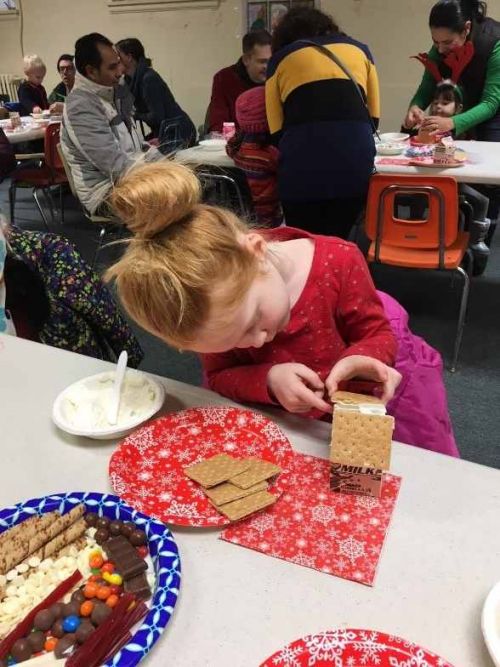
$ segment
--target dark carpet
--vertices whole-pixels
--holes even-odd
[[[473,279],[466,327],[457,371],[453,374],[446,370],[445,375],[450,411],[457,441],[463,458],[485,465],[500,468],[500,231],[493,242],[491,256],[485,274]],[[405,271],[386,267],[375,267],[373,274],[377,287],[394,296],[409,311],[412,330],[422,336],[442,353],[446,364],[450,362],[455,332],[462,281],[459,276],[453,281],[449,275],[436,272]],[[200,384],[201,375],[199,363],[195,355],[176,351],[134,326],[136,332],[146,355],[141,367],[145,370],[192,384]],[[64,226],[58,222],[51,226],[51,231],[64,235],[74,243],[86,259],[92,262],[98,231],[85,219],[73,198],[69,194],[65,199],[66,216]],[[29,229],[44,230],[44,226],[31,198],[31,191],[18,192],[16,212],[16,224]],[[103,249],[98,258],[98,269],[101,270],[116,257],[117,248],[112,246]],[[8,216],[7,194],[8,180],[0,185],[0,209]]]

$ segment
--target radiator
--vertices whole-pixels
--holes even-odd
[[[19,85],[23,79],[21,76],[12,74],[0,74],[0,95],[8,95],[11,101],[18,101],[18,97],[17,90]]]

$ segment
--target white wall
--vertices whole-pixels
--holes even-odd
[[[86,32],[99,31],[115,41],[121,38],[135,36],[143,42],[156,68],[168,82],[178,100],[197,124],[202,122],[209,99],[212,75],[220,68],[235,61],[239,54],[243,19],[243,2],[239,0],[222,0],[218,9],[186,9],[153,13],[111,14],[105,0],[23,0],[24,16],[24,53],[39,53],[49,66],[45,86],[49,91],[59,80],[54,65],[61,52],[73,52],[74,41]],[[321,0],[321,7],[332,14],[347,33],[369,45],[375,57],[381,82],[382,102],[382,127],[387,130],[398,129],[409,100],[419,80],[423,67],[408,57],[431,46],[426,20],[434,0]],[[0,73],[22,71],[18,21],[0,21]],[[489,14],[500,19],[500,0],[489,0]]]

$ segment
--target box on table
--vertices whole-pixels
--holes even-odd
[[[379,497],[381,491],[384,471],[389,469],[394,419],[386,414],[385,405],[375,397],[338,391],[334,394],[333,401],[335,405],[332,423],[332,436],[330,454],[331,469],[330,486],[333,491]]]

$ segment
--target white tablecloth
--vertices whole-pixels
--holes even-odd
[[[10,124],[9,119],[0,121],[0,127],[3,128],[7,138],[11,144],[18,144],[24,142],[43,138],[45,134],[45,128],[36,124],[31,117],[27,116],[21,118],[22,123],[22,127],[14,131],[7,130],[6,126]]]
[[[179,151],[175,155],[175,160],[185,164],[198,165],[206,165],[229,168],[235,167],[234,161],[226,154],[225,148],[214,150],[208,150],[202,146],[196,146],[194,147]]]
[[[461,148],[467,152],[467,161],[463,166],[455,168],[430,168],[400,165],[385,165],[380,163],[386,156],[378,156],[375,163],[378,172],[384,174],[423,174],[431,176],[440,176],[444,175],[454,177],[457,182],[491,184],[500,184],[500,142],[456,141],[457,147]],[[392,156],[396,159],[401,156]]]
[[[480,610],[488,591],[500,577],[500,471],[395,443],[391,470],[404,478],[374,588],[343,580],[218,540],[218,531],[173,528],[182,558],[182,586],[172,622],[144,664],[154,667],[254,667],[292,639],[323,630],[347,627],[375,629],[407,638],[441,655],[457,667],[491,667],[480,631]],[[50,421],[52,402],[61,390],[76,379],[110,368],[105,362],[0,335],[0,433],[2,460],[0,507],[43,494],[73,490],[110,491],[106,468],[115,443],[86,440],[61,433]],[[326,457],[330,426],[275,412],[275,417],[297,450]],[[229,403],[215,393],[163,378],[167,396],[164,412],[195,405]]]

